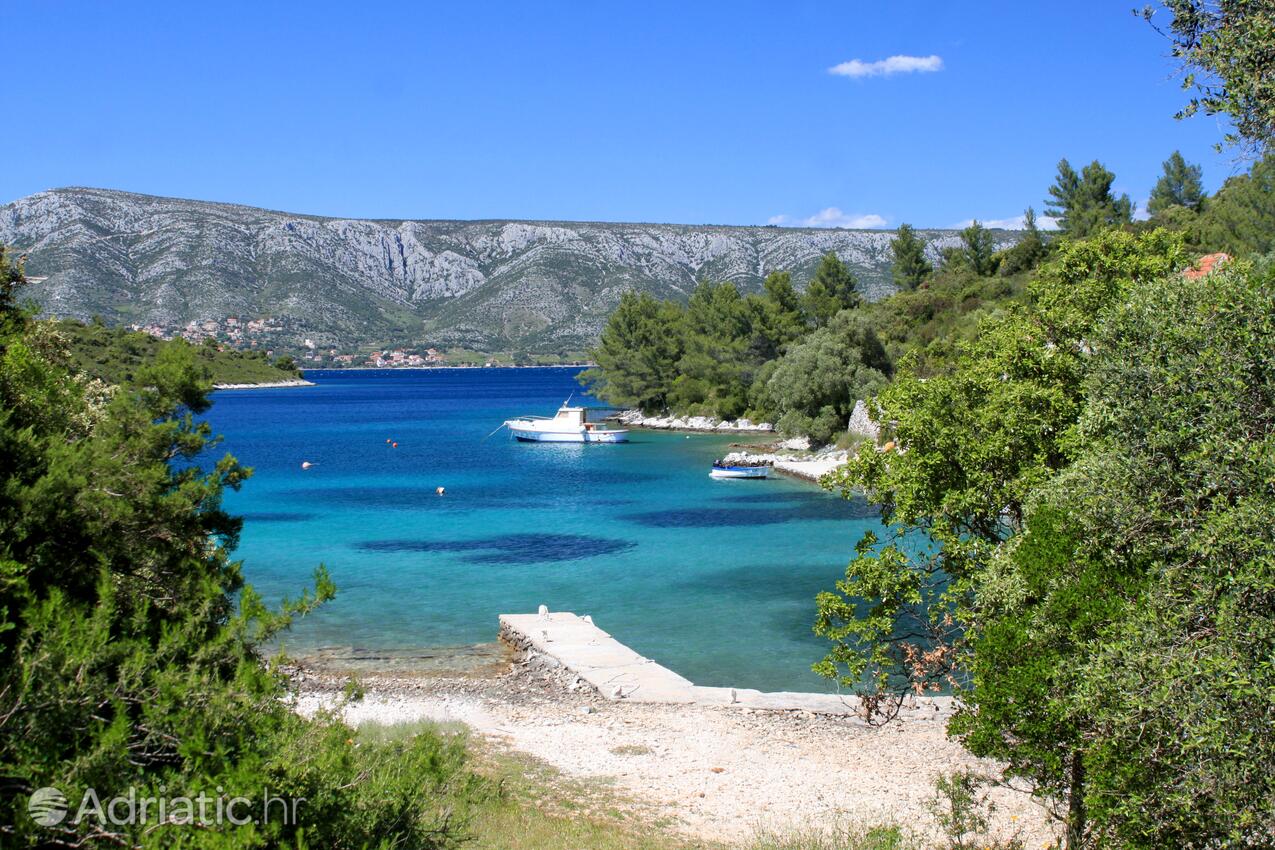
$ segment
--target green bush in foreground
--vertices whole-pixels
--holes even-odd
[[[1275,826],[1275,667],[1275,275],[1268,261],[1244,262],[1196,281],[1175,273],[1183,264],[1180,237],[1157,231],[1137,236],[1115,231],[1064,246],[1033,283],[1028,307],[987,323],[951,373],[926,380],[906,374],[880,395],[883,415],[905,452],[864,452],[841,476],[841,487],[865,488],[899,530],[926,529],[937,545],[922,553],[897,540],[879,548],[867,539],[835,592],[820,594],[818,630],[834,642],[819,670],[851,686],[867,682],[883,697],[902,683],[924,691],[945,680],[963,691],[964,705],[948,728],[974,753],[1006,763],[1005,775],[1028,782],[1066,825],[1068,847],[1231,848],[1269,846]]]
[[[259,643],[334,593],[321,569],[312,592],[272,613],[241,579],[238,564],[229,559],[241,525],[220,508],[224,488],[237,488],[251,473],[227,455],[205,470],[196,464],[216,441],[195,416],[207,408],[208,379],[188,346],[166,346],[128,382],[113,388],[74,373],[57,337],[14,305],[21,271],[0,257],[0,679],[0,841],[4,846],[151,847],[449,847],[459,840],[457,808],[481,789],[466,768],[462,744],[427,733],[393,744],[362,742],[330,716],[306,721],[290,710],[286,680],[259,656]],[[117,795],[175,801],[164,824],[154,802],[145,823],[122,807],[74,822],[84,795],[90,788],[105,809]],[[28,797],[42,787],[58,788],[70,801],[69,813],[58,824],[40,825],[28,813]],[[241,826],[216,818],[216,798],[246,797],[233,814],[262,821]],[[178,823],[187,812],[176,799],[202,794],[214,801],[189,813],[208,823]],[[264,815],[266,797],[283,800]]]

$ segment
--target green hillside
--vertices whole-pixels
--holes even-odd
[[[61,320],[54,323],[59,333],[67,339],[74,366],[81,371],[112,384],[129,382],[140,367],[153,363],[161,349],[167,346],[184,346],[192,349],[198,363],[207,369],[210,378],[214,384],[264,383],[299,379],[301,375],[291,358],[286,356],[271,360],[263,351],[240,351],[219,347],[215,344],[192,345],[183,339],[163,340],[143,332],[109,327],[95,322],[86,324],[73,320]]]

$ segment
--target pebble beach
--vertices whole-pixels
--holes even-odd
[[[938,834],[929,806],[938,774],[964,768],[993,771],[996,765],[974,758],[946,736],[942,719],[906,719],[874,727],[856,716],[832,716],[803,711],[767,711],[711,706],[650,704],[607,699],[567,671],[514,655],[504,671],[482,676],[367,675],[360,678],[365,697],[340,709],[348,722],[390,724],[426,721],[464,724],[474,736],[493,746],[543,762],[567,779],[605,782],[637,812],[687,838],[744,847],[761,832],[788,834],[829,823],[900,824],[927,836]],[[1048,815],[1024,792],[1003,788],[992,791],[994,835],[1018,835],[1030,849],[1053,841]],[[340,706],[347,677],[331,672],[298,674],[298,709],[304,713]]]

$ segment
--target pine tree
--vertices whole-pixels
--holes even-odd
[[[925,243],[916,236],[914,228],[908,224],[901,224],[898,229],[896,238],[891,241],[894,260],[892,274],[895,285],[903,290],[915,289],[932,273],[933,267],[924,256]]]
[[[818,327],[824,326],[841,310],[859,306],[861,299],[857,290],[857,282],[853,275],[833,251],[823,257],[805,294],[806,311]]]
[[[1152,190],[1148,204],[1148,212],[1154,217],[1173,206],[1180,206],[1196,212],[1201,210],[1205,197],[1201,181],[1202,171],[1200,166],[1187,163],[1179,151],[1175,151],[1163,164],[1163,173]]]
[[[1269,154],[1262,159],[1255,162],[1249,172],[1229,178],[1215,196],[1210,199],[1199,222],[1202,244],[1212,250],[1222,250],[1238,257],[1275,252],[1275,154]]]
[[[749,352],[749,359],[761,364],[779,357],[788,344],[802,336],[808,331],[807,321],[801,306],[801,299],[791,281],[791,273],[775,271],[770,273],[763,282],[764,295],[750,295],[747,299],[752,315],[752,341]]]
[[[1021,240],[1005,254],[999,268],[999,273],[1006,276],[1030,270],[1040,263],[1049,252],[1037,223],[1036,215],[1032,207],[1028,207],[1024,214],[1024,234]]]
[[[977,275],[982,276],[991,275],[995,270],[994,241],[990,232],[975,219],[970,226],[962,230],[961,235],[962,245],[961,254],[964,264]]]
[[[680,306],[659,301],[647,293],[626,292],[609,318],[592,356],[597,366],[582,373],[578,378],[597,396],[613,404],[637,407],[649,413],[664,411],[668,404],[668,394],[677,374],[677,363],[683,352]]]
[[[1065,232],[1068,230],[1067,218],[1069,213],[1078,207],[1081,193],[1080,184],[1080,177],[1072,167],[1067,159],[1063,157],[1058,164],[1056,182],[1048,189],[1049,197],[1046,201],[1045,214],[1057,219],[1059,228]]]
[[[1049,188],[1049,207],[1045,210],[1046,214],[1056,218],[1060,228],[1068,236],[1084,238],[1108,227],[1132,222],[1133,205],[1127,194],[1116,197],[1110,192],[1115,175],[1096,160],[1085,166],[1079,176],[1064,157],[1059,163],[1055,184]]]
[[[800,297],[792,283],[791,274],[785,271],[777,271],[769,273],[762,284],[768,301],[772,303],[776,309],[784,313],[800,315],[801,311]]]

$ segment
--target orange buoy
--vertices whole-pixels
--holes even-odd
[[[882,450],[886,452],[892,452],[895,448],[895,441],[889,441],[884,445]]]
[[[397,442],[392,442],[392,447],[397,448],[398,444]]]

